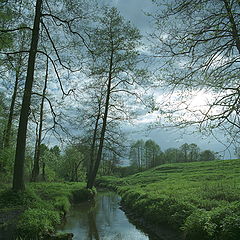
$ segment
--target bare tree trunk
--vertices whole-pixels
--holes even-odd
[[[6,148],[9,147],[10,143],[10,141],[12,125],[14,110],[16,99],[18,87],[19,79],[19,71],[16,71],[16,77],[14,87],[13,93],[11,101],[10,109],[9,111],[8,120],[4,136],[4,141],[3,145],[5,149]]]
[[[87,188],[92,188],[94,184],[97,173],[101,160],[103,147],[104,143],[104,139],[107,125],[107,121],[109,106],[110,97],[111,89],[112,76],[113,58],[113,49],[112,49],[110,58],[109,69],[108,81],[107,90],[106,100],[105,105],[105,109],[103,119],[103,123],[100,137],[100,141],[97,154],[96,161],[91,175],[89,176],[87,184]]]
[[[46,181],[45,170],[45,162],[43,162],[42,165],[42,180],[45,181]]]
[[[41,14],[42,0],[36,0],[35,14],[34,23],[32,34],[31,45],[29,54],[26,79],[23,98],[21,111],[20,113],[20,117],[17,138],[17,144],[16,148],[14,168],[13,181],[13,190],[18,191],[22,191],[25,189],[24,180],[24,167],[25,157],[26,139],[28,119],[31,97],[32,87],[34,79],[34,74],[36,58],[37,50],[39,35],[40,24]]]
[[[87,175],[87,180],[91,177],[93,169],[95,162],[94,160],[95,148],[97,137],[97,133],[99,120],[101,115],[101,103],[102,99],[99,99],[98,112],[95,124],[94,132],[93,136],[92,143],[90,151],[90,159]],[[88,189],[88,186],[87,187]]]
[[[3,146],[5,148],[9,147],[10,145],[10,141],[12,129],[12,125],[13,119],[14,111],[16,100],[19,82],[19,79],[21,75],[21,68],[23,64],[24,59],[21,53],[19,53],[19,54],[17,57],[16,65],[12,64],[10,60],[10,62],[12,66],[13,69],[15,69],[15,82],[12,96],[11,103],[8,116],[8,120],[6,128],[4,133]],[[25,41],[24,42],[24,37],[21,41],[20,50],[23,50]]]
[[[78,167],[76,163],[75,170],[75,180],[73,181],[78,182]]]
[[[41,102],[40,109],[39,129],[38,135],[36,139],[36,146],[35,153],[36,153],[34,157],[34,166],[32,172],[32,176],[31,181],[36,182],[39,175],[40,163],[40,147],[42,139],[42,132],[43,120],[43,116],[44,110],[43,112],[44,106],[44,102],[47,88],[48,74],[48,59],[47,57],[46,70],[45,79]]]

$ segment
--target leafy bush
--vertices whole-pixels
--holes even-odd
[[[13,165],[13,161],[15,154],[15,148],[13,147],[7,147],[9,148],[1,149],[0,152],[0,167],[1,165],[0,172],[0,182],[3,183],[11,182],[12,177]]]
[[[213,237],[217,226],[211,222],[210,214],[208,211],[204,210],[197,210],[187,218],[185,223],[183,227],[184,233],[185,231],[186,240],[213,240]]]
[[[41,234],[53,231],[55,225],[60,223],[60,217],[58,212],[50,210],[44,209],[33,209],[29,208],[31,209],[26,210],[20,218],[18,223],[17,226],[17,231],[20,236],[29,239],[33,238],[37,238],[39,236],[40,232]]]
[[[73,202],[77,202],[76,203],[85,201],[89,200],[94,199],[95,193],[96,195],[96,191],[97,190],[93,189],[81,188],[83,189],[75,190],[72,192],[73,196]]]
[[[240,215],[234,214],[230,216],[226,216],[226,217],[222,222],[222,230],[219,237],[220,240],[239,240],[240,232]]]
[[[213,210],[212,212],[211,221],[215,224],[217,225],[216,234],[219,240],[235,240],[239,239],[240,233],[240,204],[239,202],[235,202],[231,204],[226,206],[219,207]]]
[[[60,197],[58,197],[54,200],[54,204],[53,204],[55,209],[56,209],[65,215],[69,210],[71,205],[68,198],[64,196]]]
[[[66,214],[70,207],[70,202],[75,194],[79,199],[84,200],[94,196],[96,190],[88,190],[84,188],[85,184],[83,183],[32,183],[27,185],[27,190],[22,192],[15,192],[11,190],[5,190],[0,192],[0,209],[4,209],[7,211],[12,210],[10,211],[20,210],[21,214],[25,210],[23,214],[21,215],[17,224],[17,231],[19,235],[19,239],[39,239],[41,235],[54,231],[54,226],[60,222],[60,215]]]
[[[10,189],[8,189],[0,193],[0,208],[11,207],[22,206],[26,207],[30,206],[38,201],[40,201],[40,199],[32,190],[28,189],[26,191],[20,192],[16,192]]]

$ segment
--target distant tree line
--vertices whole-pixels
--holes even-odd
[[[161,151],[160,147],[157,143],[152,140],[142,141],[144,140],[138,140],[132,144],[130,148],[129,157],[130,165],[134,168],[140,171],[157,166],[161,164],[170,163],[188,162],[203,161],[210,161],[215,160],[218,158],[216,153],[210,150],[205,150],[201,151],[197,144],[193,143],[189,144],[185,143],[178,148],[169,148],[164,151]]]
[[[87,180],[87,172],[90,163],[90,159],[91,147],[89,143],[84,143],[77,141],[77,142],[69,144],[61,151],[58,145],[50,147],[42,143],[39,150],[39,170],[38,181],[68,181],[72,182],[85,181]],[[104,149],[101,163],[100,164],[98,172],[99,176],[107,175],[111,175],[115,174],[120,162],[120,158],[119,153],[113,149]],[[9,151],[2,151],[0,155],[0,179],[4,182],[8,182],[11,178],[11,174],[13,170],[13,163],[12,158],[14,153],[10,148]],[[26,181],[32,181],[32,172],[34,168],[34,149],[28,147],[26,154],[25,174],[24,177]]]

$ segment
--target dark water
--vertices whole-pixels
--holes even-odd
[[[168,226],[144,226],[144,230],[152,235],[147,234],[140,230],[133,224],[129,220],[124,212],[119,208],[121,206],[119,204],[121,199],[116,193],[112,192],[98,192],[96,200],[92,202],[88,202],[76,205],[73,206],[63,225],[58,228],[58,231],[65,232],[74,233],[74,240],[181,240],[183,236],[179,232],[173,231],[173,229]]]
[[[96,202],[89,202],[73,206],[69,214],[66,219],[66,223],[57,230],[64,232],[72,232],[74,235],[74,240],[150,240],[149,236],[137,229],[134,225],[130,223],[124,212],[119,208],[120,197],[112,192],[99,192],[95,201]]]

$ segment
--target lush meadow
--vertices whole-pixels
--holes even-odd
[[[143,216],[147,222],[161,224],[168,224],[175,228],[184,232],[185,239],[192,240],[238,240],[240,235],[240,160],[223,160],[219,161],[200,162],[169,164],[165,164],[152,169],[123,178],[107,177],[100,178],[99,185],[117,190],[123,198],[123,203],[135,213],[139,216]]]

